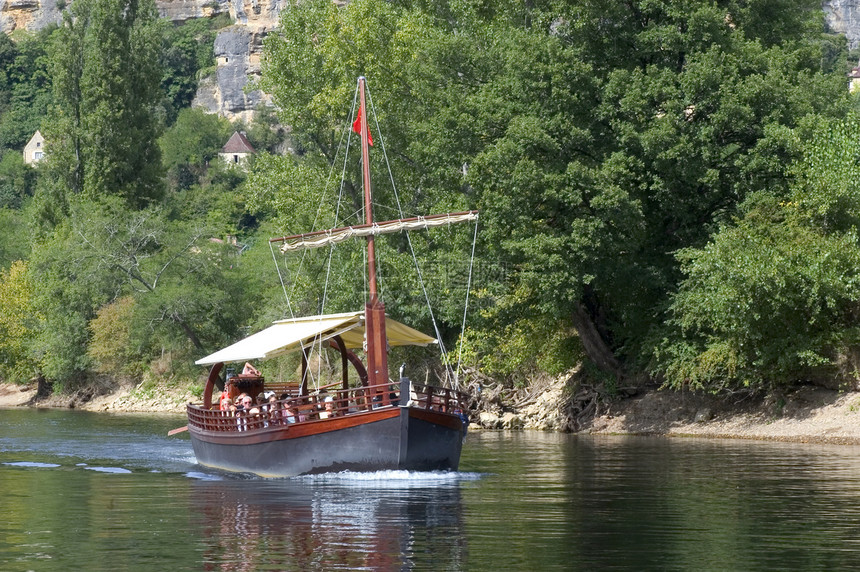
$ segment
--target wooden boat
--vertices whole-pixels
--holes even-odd
[[[368,471],[392,469],[415,470],[457,470],[467,423],[468,396],[451,388],[412,383],[403,375],[395,382],[389,381],[388,347],[434,344],[436,340],[386,316],[385,308],[377,293],[374,235],[477,219],[476,211],[376,222],[372,218],[367,119],[364,78],[359,79],[360,108],[355,127],[361,134],[365,213],[365,224],[275,239],[286,250],[322,246],[357,236],[366,236],[369,296],[364,310],[277,321],[270,327],[195,362],[200,365],[211,365],[202,403],[187,405],[187,428],[197,460],[202,465],[226,471],[276,477],[347,470]],[[302,352],[302,381],[295,386],[273,383],[256,374],[240,374],[227,379],[223,390],[232,397],[244,392],[252,397],[272,391],[278,398],[270,409],[256,413],[223,411],[213,397],[224,365],[273,358],[292,351]],[[340,354],[343,380],[326,395],[308,393],[308,348],[325,345]],[[356,387],[349,387],[348,374],[351,365],[361,383]],[[366,365],[354,352],[366,347]]]

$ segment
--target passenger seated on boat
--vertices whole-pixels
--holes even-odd
[[[253,401],[251,397],[246,393],[242,393],[237,397],[236,404],[238,410],[248,410],[253,406]]]
[[[232,400],[228,397],[223,397],[220,402],[220,411],[235,411],[235,407]]]
[[[244,364],[242,375],[245,375],[261,377],[262,376],[261,372],[254,367],[249,361]]]
[[[283,418],[287,424],[291,424],[297,422],[297,417],[292,405],[288,402],[284,402]]]
[[[319,419],[325,419],[330,418],[335,416],[333,397],[329,395],[323,399],[324,406],[324,410],[319,413]]]
[[[280,425],[282,420],[281,409],[281,405],[277,398],[273,395],[269,398],[269,402],[266,406],[266,412],[268,415],[269,421],[269,425]]]
[[[255,429],[267,426],[267,415],[264,414],[258,406],[254,405],[246,411],[246,429]]]

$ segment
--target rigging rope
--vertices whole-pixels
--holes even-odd
[[[466,294],[459,346],[456,373],[456,378],[459,386],[459,377],[462,358],[463,347],[465,343],[466,329],[466,321],[470,296],[472,278],[473,274],[473,268],[478,229],[478,222],[476,219],[469,267]]]
[[[460,342],[456,370],[452,367],[432,305],[410,233],[406,232],[406,238],[439,347],[447,377],[454,389],[459,389],[459,378],[474,263],[478,228],[477,217],[475,217],[475,229],[470,260]],[[336,226],[340,216],[340,212],[343,202],[348,161],[348,152],[352,136],[352,120],[355,115],[358,93],[358,86],[354,94],[350,118],[345,131],[341,136],[334,158],[339,156],[345,144],[347,151],[344,155],[341,171],[341,182],[338,190],[334,217]],[[370,89],[366,85],[368,104],[368,120],[372,114],[378,138],[400,218],[404,218],[404,213],[386,149],[384,136],[375,113]],[[332,239],[326,265],[326,275],[319,313],[324,314],[329,288],[335,242]],[[291,317],[295,316],[290,300],[299,284],[294,280],[289,295],[271,243],[269,244]],[[326,192],[330,187],[336,162],[333,160],[313,223],[314,229],[322,215]],[[366,251],[362,248],[365,304],[367,303],[368,282]],[[316,380],[309,366],[306,374],[318,390],[323,360],[319,359]],[[322,356],[322,341],[318,336],[310,345],[307,360],[313,354],[315,346],[319,343],[318,354]],[[297,273],[301,274],[307,252],[303,252]],[[381,260],[377,259],[377,275],[381,278]],[[363,207],[350,215],[350,217],[363,211]],[[377,205],[382,208],[391,209],[386,205]],[[428,227],[433,225],[424,223],[422,226]],[[403,230],[409,230],[407,225]],[[381,287],[384,292],[384,282]]]
[[[431,303],[411,238],[410,233],[406,232],[407,241],[418,275],[420,285],[426,301],[432,324],[446,370],[446,376],[450,375],[452,387],[459,390],[459,380],[457,375],[449,362],[448,355]],[[404,214],[386,149],[383,135],[378,123],[377,116],[374,111],[373,115],[385,162],[394,194],[400,218],[404,218]],[[373,109],[373,101],[370,89],[366,86],[369,105]],[[471,261],[470,263],[470,274],[471,272]],[[459,362],[457,367],[459,372]]]

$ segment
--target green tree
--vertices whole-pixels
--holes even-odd
[[[20,260],[26,260],[30,251],[30,243],[26,216],[24,212],[3,207],[0,211],[0,269],[7,269],[12,262]]]
[[[45,126],[46,145],[51,150],[47,164],[51,171],[51,184],[59,184],[67,194],[78,194],[91,199],[113,195],[122,197],[130,206],[141,207],[161,196],[161,167],[157,138],[161,127],[155,111],[161,100],[159,59],[160,41],[155,4],[150,0],[83,0],[73,4],[69,12],[64,13],[64,22],[55,35],[51,50],[55,103],[49,122]]]
[[[0,76],[5,75],[7,86],[7,96],[0,96],[0,147],[5,147],[19,151],[40,126],[53,99],[51,75],[46,51],[56,27],[52,24],[33,34],[20,35],[10,48],[0,48],[6,56],[0,56],[5,62],[0,64]]]
[[[860,151],[860,129],[854,116],[846,121],[818,127],[815,136],[803,143],[804,155],[794,168],[798,178],[789,196],[780,198],[766,191],[748,199],[743,217],[720,230],[705,247],[680,251],[679,256],[685,276],[672,303],[670,326],[656,353],[656,371],[665,374],[667,384],[673,387],[691,386],[713,390],[742,387],[765,388],[802,381],[831,379],[856,380],[856,351],[860,342],[860,328],[856,327],[860,298],[860,201],[856,189]]]
[[[101,373],[118,376],[130,374],[136,370],[141,353],[132,342],[131,331],[134,314],[134,299],[130,296],[124,296],[100,308],[89,324],[91,338],[86,352],[95,365],[95,369]]]
[[[180,111],[174,124],[159,138],[159,143],[171,186],[177,189],[186,189],[195,183],[199,182],[211,160],[216,157],[232,132],[232,127],[229,121],[214,114],[209,114],[199,109],[185,108]]]
[[[32,343],[36,335],[39,315],[34,305],[34,286],[27,271],[27,263],[20,261],[15,261],[8,270],[0,271],[0,375],[5,381],[26,382],[36,373],[36,364],[32,352]]]
[[[463,2],[433,4],[360,0],[339,8],[326,1],[302,2],[282,14],[281,33],[267,37],[263,84],[273,95],[306,161],[334,160],[357,74],[367,76],[397,182],[407,190],[406,211],[412,213],[480,206],[488,255],[510,268],[504,284],[487,284],[487,294],[497,299],[484,311],[484,352],[495,351],[505,326],[515,319],[535,320],[534,327],[521,327],[523,345],[536,354],[547,350],[546,338],[527,332],[574,328],[586,354],[599,368],[616,375],[642,369],[650,354],[649,335],[662,324],[669,297],[681,277],[675,250],[704,244],[711,233],[730,220],[746,196],[764,188],[786,193],[793,175],[785,169],[799,152],[793,130],[802,130],[824,116],[841,116],[850,107],[842,74],[823,69],[822,14],[814,1],[651,3]],[[373,162],[375,181],[388,179],[383,164]]]
[[[215,65],[213,47],[217,29],[230,24],[229,18],[195,18],[178,25],[162,20],[162,35],[161,66],[163,70],[161,85],[165,100],[164,105],[167,124],[172,124],[181,110],[189,107],[196,93],[201,74],[213,69]]]
[[[112,323],[116,301],[131,295],[134,305],[127,328],[129,360],[144,363],[169,351],[186,360],[234,337],[245,316],[250,314],[246,302],[253,294],[245,295],[240,288],[247,281],[238,268],[237,251],[222,241],[211,239],[212,234],[196,220],[190,222],[171,220],[165,207],[155,206],[140,210],[129,209],[120,197],[109,197],[97,202],[80,200],[70,203],[70,213],[34,251],[32,265],[36,287],[35,304],[45,317],[34,344],[41,372],[62,390],[83,381],[94,367],[113,367],[104,359],[110,348],[106,338],[117,324]]]
[[[35,188],[35,170],[25,164],[21,152],[11,150],[0,155],[0,191],[0,208],[9,208],[20,209],[26,199],[32,196]]]

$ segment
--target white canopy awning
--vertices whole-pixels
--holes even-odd
[[[269,327],[195,362],[199,365],[268,359],[307,347],[338,335],[340,335],[349,349],[363,348],[365,333],[363,311],[347,313],[315,316],[276,321]],[[386,333],[389,346],[424,345],[435,343],[435,339],[390,318],[386,318]]]

